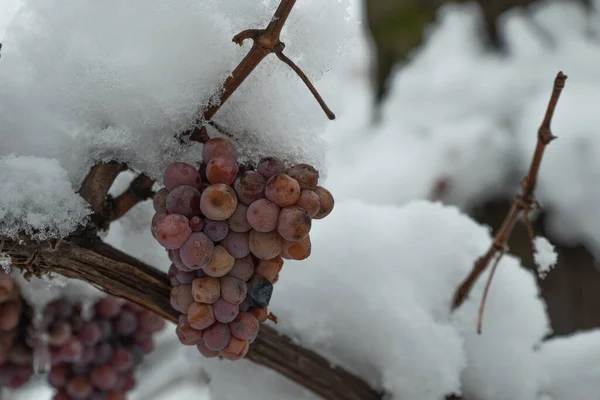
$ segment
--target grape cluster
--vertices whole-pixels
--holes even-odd
[[[205,143],[203,149],[203,163],[198,170],[190,164],[177,162],[168,166],[164,172],[163,180],[164,186],[154,197],[155,214],[152,220],[152,235],[167,250],[172,263],[169,272],[172,287],[171,302],[173,308],[182,313],[176,331],[183,345],[195,345],[201,354],[207,357],[222,357],[233,361],[244,357],[258,333],[259,323],[269,318],[267,308],[285,259],[303,260],[311,255],[310,233],[312,220],[325,218],[334,208],[334,200],[330,192],[318,185],[319,171],[307,164],[286,165],[283,161],[274,157],[262,158],[254,168],[238,164],[236,146],[228,139],[214,138]]]

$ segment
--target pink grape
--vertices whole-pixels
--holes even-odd
[[[175,188],[169,193],[166,201],[167,211],[171,214],[179,214],[189,218],[200,214],[200,203],[201,195],[199,191],[193,187],[184,185],[185,186],[179,186]]]
[[[214,249],[214,244],[203,232],[196,232],[191,234],[186,242],[182,245],[179,253],[184,264],[189,268],[194,270],[205,267],[210,262]]]
[[[10,331],[16,328],[19,322],[21,315],[22,306],[22,302],[18,300],[12,300],[0,305],[0,330],[5,331]]]
[[[232,335],[237,338],[243,340],[249,340],[254,337],[255,337],[258,332],[259,328],[259,321],[251,313],[245,312],[240,312],[236,318],[229,324],[230,330]]]
[[[227,252],[235,258],[241,258],[246,256],[250,254],[249,241],[249,232],[242,233],[234,232],[229,232],[227,236],[221,241],[221,245],[227,250]]]
[[[250,279],[254,273],[254,262],[251,256],[249,255],[242,258],[235,259],[233,267],[227,274],[228,276],[246,281]]]
[[[215,318],[218,322],[224,323],[228,323],[234,320],[239,313],[239,309],[237,305],[230,303],[221,297],[220,299],[216,301],[213,305],[213,309]]]
[[[153,198],[153,205],[154,209],[157,213],[160,212],[165,212],[167,211],[166,202],[169,192],[166,188],[162,188],[157,192],[156,193]]]
[[[246,283],[242,280],[231,277],[224,276],[220,280],[220,289],[222,298],[230,303],[237,305],[243,302],[246,297],[247,293],[247,287]]]
[[[193,281],[192,286],[192,295],[195,302],[209,304],[213,304],[219,299],[220,295],[220,283],[219,279],[211,277],[206,277],[204,278],[197,278]]]
[[[72,378],[66,386],[67,392],[72,398],[79,399],[83,399],[91,395],[93,391],[92,386],[86,376],[79,375]]]
[[[158,212],[153,215],[151,222],[151,230],[152,236],[156,238],[155,233],[156,226],[168,215],[165,208],[165,212]]]
[[[176,310],[181,312],[185,314],[190,306],[194,301],[192,294],[192,285],[183,285],[171,288],[170,293],[170,298],[171,306]]]
[[[52,367],[48,375],[48,380],[51,386],[55,388],[60,388],[64,387],[67,382],[69,374],[69,368],[67,364],[59,364]]]
[[[64,345],[68,341],[72,334],[71,326],[68,322],[64,321],[60,321],[55,323],[49,333],[48,340],[49,344],[56,347]]]
[[[223,246],[219,245],[214,248],[214,251],[212,257],[208,265],[203,268],[204,272],[209,276],[214,277],[220,277],[226,275],[232,268],[234,264],[235,260],[233,256],[228,253],[226,249]]]
[[[187,315],[183,314],[179,316],[179,320],[176,329],[176,333],[181,343],[185,345],[195,345],[202,342],[202,331],[192,328],[189,324],[187,319]]]
[[[166,167],[163,176],[163,182],[167,190],[171,191],[172,190],[179,186],[186,185],[199,189],[202,183],[200,173],[190,164],[179,162],[175,162]]]
[[[202,330],[207,328],[215,322],[215,318],[213,310],[212,305],[205,304],[193,302],[187,311],[188,321],[191,327],[198,330]]]
[[[89,375],[91,383],[97,388],[101,390],[107,391],[113,388],[117,382],[118,377],[115,370],[107,365],[102,366],[97,366],[92,369],[90,375]]]
[[[282,209],[279,215],[277,226],[277,231],[286,241],[298,241],[303,239],[308,236],[311,228],[311,218],[305,210],[299,207],[294,206],[290,206]]]
[[[273,283],[278,274],[281,270],[284,263],[283,259],[279,256],[272,259],[266,260],[260,260],[255,269],[256,274],[260,275],[266,278]]]
[[[277,221],[279,217],[280,208],[272,202],[266,199],[260,199],[250,204],[248,208],[246,217],[249,224],[253,229],[259,232],[269,232],[275,230],[277,226]]]
[[[248,206],[241,203],[238,203],[237,207],[233,214],[227,219],[227,224],[228,222],[229,229],[235,232],[245,232],[250,231],[251,227],[247,219],[247,214]]]
[[[132,353],[126,349],[122,347],[115,349],[112,355],[110,363],[113,368],[118,372],[122,373],[127,371],[134,366],[135,360]]]
[[[211,159],[206,166],[206,174],[208,181],[212,184],[222,183],[223,184],[229,185],[233,184],[238,173],[238,166],[236,160],[229,157],[219,156]]]
[[[202,220],[199,216],[192,216],[189,221],[189,225],[192,230],[192,232],[202,232],[204,227],[204,224]]]
[[[297,260],[303,260],[309,257],[311,253],[311,246],[310,235],[300,241],[295,241],[293,242],[284,240],[281,254],[282,258],[292,259]]]
[[[264,197],[264,192],[266,181],[262,175],[254,171],[246,171],[235,181],[233,186],[238,197],[238,201],[246,205],[248,205],[257,200]]]
[[[260,160],[257,166],[257,172],[264,176],[267,180],[268,179],[277,174],[281,174],[285,171],[285,167],[283,162],[279,159],[275,157],[265,157]]]
[[[208,218],[213,220],[222,221],[230,217],[234,212],[237,206],[238,201],[235,192],[231,187],[224,184],[213,184],[204,190],[201,196],[200,207],[202,213]]]
[[[80,360],[83,354],[84,349],[83,346],[79,340],[73,337],[69,341],[62,346],[57,349],[58,355],[58,360],[65,361],[76,362]]]
[[[319,197],[313,190],[302,189],[299,197],[295,205],[307,211],[308,215],[312,218],[319,212],[320,208],[320,201]]]
[[[334,207],[335,203],[334,199],[331,193],[327,189],[318,186],[314,189],[315,193],[319,196],[320,203],[320,207],[319,212],[312,218],[316,219],[320,219],[324,218],[331,213]]]
[[[161,220],[153,229],[154,235],[156,239],[161,245],[167,249],[176,249],[182,246],[188,239],[192,233],[191,229],[189,226],[189,220],[184,216],[176,214],[170,214]]]
[[[266,198],[280,207],[292,206],[298,199],[300,195],[300,185],[296,180],[285,174],[276,174],[267,181],[265,188],[265,196]]]
[[[197,277],[195,271],[182,271],[178,269],[176,267],[174,268],[175,272],[174,273],[176,278],[180,285],[186,285],[191,284],[193,280]]]
[[[200,353],[206,358],[214,358],[219,356],[220,355],[219,351],[214,351],[209,349],[201,342],[197,344],[197,348]]]
[[[88,321],[82,326],[78,333],[78,336],[84,346],[92,346],[96,344],[100,340],[102,336],[102,332],[99,325],[93,321]]]
[[[234,144],[231,140],[223,138],[212,138],[206,142],[203,146],[202,155],[204,164],[208,164],[213,158],[222,156],[229,157],[237,161],[238,154]]]
[[[130,335],[138,329],[138,320],[134,312],[127,310],[123,310],[114,322],[114,327],[117,334],[124,335]],[[179,288],[189,287],[189,284],[184,286],[180,286]]]
[[[279,255],[282,251],[282,244],[283,240],[277,232],[267,232],[265,233],[252,230],[249,235],[249,247],[252,253],[255,256],[260,259],[270,259]]]
[[[212,241],[217,242],[223,240],[226,236],[229,231],[229,227],[227,221],[217,221],[206,219],[204,226],[203,231]]]
[[[186,271],[187,272],[192,271],[192,269],[188,268],[183,262],[181,258],[180,251],[180,249],[174,249],[168,251],[168,255],[174,266],[178,269],[182,271]]]
[[[231,332],[229,331],[229,327],[225,324],[217,322],[212,326],[205,330],[203,334],[203,344],[210,350],[216,351],[220,351],[224,349],[227,345],[231,337]]]
[[[301,189],[311,189],[316,187],[318,183],[319,175],[318,171],[315,168],[308,164],[296,164],[289,168],[286,174],[298,181]]]
[[[120,302],[115,297],[111,296],[106,296],[97,301],[95,305],[96,312],[100,318],[110,319],[116,317],[120,312],[122,307]]]
[[[247,354],[249,347],[248,341],[242,340],[235,337],[232,337],[226,347],[222,350],[221,355],[225,358],[232,361],[238,360],[242,358]]]

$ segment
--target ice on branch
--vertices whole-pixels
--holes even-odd
[[[545,238],[540,236],[536,236],[533,241],[534,253],[534,261],[538,268],[538,274],[541,279],[545,278],[550,271],[555,265],[558,259],[558,255],[555,250],[554,246]]]
[[[21,232],[38,239],[62,238],[70,234],[79,226],[86,223],[90,212],[86,202],[75,192],[65,170],[59,164],[57,160],[44,158],[8,155],[0,158],[0,236],[14,237]]]

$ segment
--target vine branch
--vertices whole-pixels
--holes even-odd
[[[501,227],[494,237],[493,241],[486,253],[476,261],[470,273],[456,290],[453,298],[452,309],[458,308],[466,299],[478,278],[485,270],[493,258],[497,256],[496,264],[508,249],[508,241],[516,224],[522,215],[531,232],[534,232],[530,225],[528,216],[531,211],[540,207],[534,195],[543,156],[547,145],[556,138],[551,131],[551,124],[555,109],[565,84],[567,77],[560,71],[555,78],[552,94],[543,120],[537,134],[538,140],[528,173],[521,183],[521,193],[516,196],[510,209]],[[482,301],[482,306],[479,313],[478,332],[481,333],[481,324],[483,312],[483,307],[490,283],[488,282]],[[494,275],[490,274],[490,281]]]

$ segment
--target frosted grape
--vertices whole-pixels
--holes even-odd
[[[212,138],[206,142],[203,146],[202,155],[204,163],[208,164],[213,158],[222,156],[229,157],[237,161],[238,154],[234,144],[231,140],[223,138]]]
[[[204,223],[203,231],[212,241],[217,242],[223,240],[229,231],[229,227],[227,221],[217,221],[206,219]]]
[[[162,188],[157,192],[156,193],[153,198],[153,205],[154,209],[157,213],[160,212],[166,212],[167,209],[166,204],[167,197],[169,193],[169,192],[166,188]]]
[[[213,304],[213,308],[215,319],[219,322],[224,323],[228,323],[234,320],[237,316],[239,312],[238,306],[229,302],[222,298],[220,298]]]
[[[176,310],[181,312],[185,314],[190,306],[194,301],[192,294],[192,285],[183,285],[171,288],[170,293],[170,302],[172,307]]]
[[[249,232],[242,233],[234,232],[229,232],[225,238],[221,241],[221,245],[235,258],[241,258],[246,256],[250,254],[249,241]]]
[[[277,257],[267,260],[260,260],[255,269],[255,273],[264,277],[268,279],[272,283],[274,283],[274,280],[280,271],[282,267],[284,262],[281,257]]]
[[[270,259],[279,255],[282,251],[282,244],[283,240],[277,232],[260,232],[252,230],[249,235],[249,248],[253,255],[260,259]]]
[[[259,232],[269,232],[276,229],[279,216],[280,208],[272,202],[266,199],[260,199],[250,204],[248,208],[246,217],[249,224],[253,229]]]
[[[259,308],[266,308],[269,304],[272,294],[273,290],[273,286],[269,280],[259,275],[255,275],[248,283],[247,288],[247,295],[252,299],[252,304]]]
[[[298,199],[300,195],[300,185],[296,180],[285,174],[276,174],[267,181],[265,188],[265,196],[266,198],[280,207],[292,206]]]
[[[202,232],[204,227],[204,224],[202,220],[199,216],[193,216],[189,221],[189,225],[192,230],[192,232]]]
[[[203,332],[203,342],[204,346],[210,350],[216,351],[220,351],[224,349],[230,341],[231,335],[229,328],[226,324],[221,323],[217,322],[212,326],[207,329]]]
[[[264,176],[267,180],[268,179],[277,174],[283,173],[285,171],[285,167],[283,161],[278,158],[274,157],[265,157],[260,160],[257,166],[257,172]]]
[[[195,302],[210,304],[215,303],[219,299],[220,295],[220,283],[219,279],[211,277],[205,277],[203,278],[197,278],[193,280],[192,287],[192,295]]]
[[[248,206],[241,203],[238,203],[237,207],[233,214],[227,219],[228,226],[231,231],[238,232],[245,232],[250,231],[251,227],[247,219],[247,214]]]
[[[166,202],[167,211],[171,214],[179,214],[189,218],[200,214],[200,200],[201,196],[198,190],[191,186],[179,186],[172,190],[168,195]]]
[[[219,183],[229,185],[233,184],[238,173],[238,166],[236,161],[229,157],[220,156],[212,158],[206,167],[206,175],[208,180],[211,184],[215,184]]]
[[[168,251],[168,255],[174,266],[178,269],[182,271],[192,271],[192,269],[188,268],[183,262],[180,255],[180,249],[174,249]]]
[[[307,237],[311,228],[311,218],[305,210],[299,207],[293,206],[282,208],[277,223],[277,231],[282,238],[288,241],[298,241]]]
[[[212,305],[210,305],[199,303],[193,302],[187,310],[188,322],[190,326],[198,330],[202,330],[207,328],[215,322],[215,318],[213,310]]]
[[[331,193],[326,189],[322,187],[316,187],[314,190],[319,197],[320,203],[320,209],[314,217],[316,219],[320,219],[324,218],[331,213],[334,207],[335,202],[333,197]]]
[[[153,215],[151,222],[151,230],[152,236],[156,238],[155,233],[156,226],[168,215],[165,208],[165,212],[158,212]]]
[[[232,337],[227,346],[223,349],[221,353],[223,357],[229,360],[233,361],[238,360],[242,358],[247,354],[249,347],[248,341],[239,339],[235,337]]]
[[[163,176],[163,182],[167,190],[171,191],[172,190],[179,186],[186,185],[194,187],[198,189],[200,188],[202,183],[200,174],[192,165],[180,162],[175,162],[166,167]]]
[[[294,179],[299,183],[301,189],[312,189],[316,187],[318,183],[319,173],[315,168],[308,164],[296,164],[288,169],[287,174]]]
[[[229,302],[237,305],[243,302],[246,297],[247,291],[247,287],[246,283],[242,280],[231,277],[221,277],[220,283],[221,297]]]
[[[204,342],[200,342],[196,346],[198,350],[204,357],[209,358],[214,358],[219,356],[220,355],[219,351],[214,351],[207,348],[203,343]]]
[[[201,211],[207,218],[218,221],[223,221],[230,217],[234,212],[237,206],[238,201],[235,192],[231,187],[224,184],[214,184],[205,189],[201,196],[200,207]]]
[[[295,205],[307,211],[308,215],[312,218],[319,212],[320,208],[320,200],[318,195],[314,191],[305,189],[302,190],[298,199]]]
[[[181,343],[185,345],[196,345],[202,341],[202,331],[192,328],[189,324],[187,319],[187,315],[183,314],[179,318],[178,324],[176,328],[176,333]]]
[[[179,254],[184,265],[191,269],[197,269],[205,267],[210,261],[213,254],[214,244],[203,232],[195,232],[190,235],[188,239],[181,247]]]
[[[174,268],[174,272],[175,278],[176,278],[180,285],[186,285],[191,284],[194,279],[196,279],[197,275],[196,275],[195,271],[183,271],[179,270],[176,268]]]
[[[283,246],[281,256],[284,258],[298,260],[303,260],[309,257],[311,253],[311,245],[310,236],[308,236],[300,241],[290,242],[292,241],[283,241]]]
[[[248,205],[254,201],[264,197],[264,192],[266,181],[264,176],[254,171],[245,171],[234,183],[234,188],[238,198],[238,201],[246,205]]]
[[[257,335],[259,328],[259,322],[253,314],[246,312],[240,312],[236,318],[229,324],[229,326],[232,336],[242,340],[249,340]]]
[[[161,245],[167,249],[176,249],[182,246],[188,239],[192,233],[191,229],[189,226],[189,220],[184,216],[176,214],[170,214],[165,217],[156,224],[153,230],[155,238]]]
[[[226,275],[232,268],[234,264],[235,260],[233,256],[229,254],[225,247],[218,245],[214,249],[210,262],[203,269],[205,273],[209,276],[214,277],[220,277]]]
[[[242,258],[235,259],[233,267],[226,275],[229,276],[246,281],[250,279],[254,273],[254,262],[251,256],[249,255]]]

